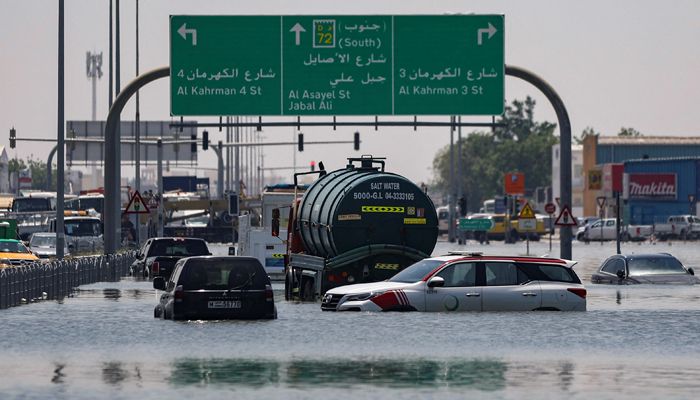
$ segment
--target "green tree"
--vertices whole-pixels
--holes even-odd
[[[621,128],[620,132],[618,132],[618,136],[634,137],[642,137],[643,135],[638,131],[630,127],[630,128],[621,127]]]
[[[469,211],[477,211],[484,200],[503,194],[504,180],[505,173],[524,173],[526,187],[532,189],[539,186],[551,185],[551,146],[559,142],[554,132],[557,125],[549,122],[538,123],[534,121],[534,113],[535,101],[528,96],[525,101],[515,101],[505,109],[504,115],[497,121],[507,126],[496,128],[494,133],[475,131],[462,138],[462,190],[466,197]],[[450,163],[449,145],[437,152],[433,164],[434,180],[431,185],[438,191],[446,195],[449,189]]]
[[[574,137],[573,139],[576,144],[583,144],[583,141],[586,137],[600,135],[600,133],[596,132],[593,128],[589,126],[584,129],[579,137]]]
[[[18,172],[21,170],[27,169],[27,167],[23,160],[19,159],[10,159],[8,163],[8,168],[10,173],[14,172]]]

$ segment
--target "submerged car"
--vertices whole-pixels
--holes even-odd
[[[620,255],[613,255],[604,261],[598,271],[591,276],[591,283],[628,285],[631,284],[700,284],[700,279],[694,276],[694,269],[686,267],[672,255],[665,253],[658,254]]]
[[[196,256],[181,259],[177,262],[169,279],[162,277],[154,277],[153,288],[164,291],[154,312],[154,317],[177,320],[226,319],[271,319],[278,318],[270,280],[260,262],[256,258],[239,256]]]
[[[586,290],[572,268],[577,262],[560,259],[540,257],[485,256],[478,252],[451,252],[450,255],[424,259],[406,268],[386,281],[342,286],[330,290],[324,295],[321,309],[327,311],[521,311],[541,310],[564,311],[586,311]]]

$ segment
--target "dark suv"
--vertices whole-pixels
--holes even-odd
[[[185,257],[211,255],[205,240],[194,238],[178,238],[164,237],[162,238],[152,238],[147,241],[136,254],[136,259],[133,263],[131,269],[131,274],[135,276],[143,275],[145,277],[151,276],[154,277],[160,276],[167,279],[170,275],[176,262]]]
[[[177,320],[222,319],[271,319],[278,318],[270,281],[263,266],[256,258],[237,256],[208,256],[206,257],[190,257],[178,261],[169,279],[154,277],[153,288],[165,291],[154,311],[154,317]]]

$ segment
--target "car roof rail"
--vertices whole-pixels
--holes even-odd
[[[483,252],[477,251],[450,251],[449,250],[448,255],[470,256],[475,257],[479,257],[483,256]]]

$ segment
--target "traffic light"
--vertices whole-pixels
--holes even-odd
[[[197,137],[196,133],[191,135],[191,153],[196,153],[197,151],[197,146],[196,141]]]
[[[467,203],[466,198],[462,196],[462,197],[459,198],[459,208],[460,214],[462,217],[466,217],[467,213]]]
[[[311,161],[310,168],[310,169],[312,172],[315,171],[315,161]]]
[[[355,132],[354,135],[354,149],[355,151],[359,151],[360,149],[360,136],[359,132]]]
[[[208,150],[209,145],[208,140],[208,131],[204,130],[206,131],[203,131],[203,139],[202,146],[203,150]]]
[[[298,136],[298,150],[299,152],[303,152],[304,141],[304,137],[303,133],[299,133]]]
[[[180,149],[178,141],[179,141],[180,137],[180,136],[179,132],[174,132],[173,137],[175,142],[173,148],[174,152],[178,153]]]
[[[10,148],[14,149],[16,146],[16,131],[14,127],[10,129]]]

